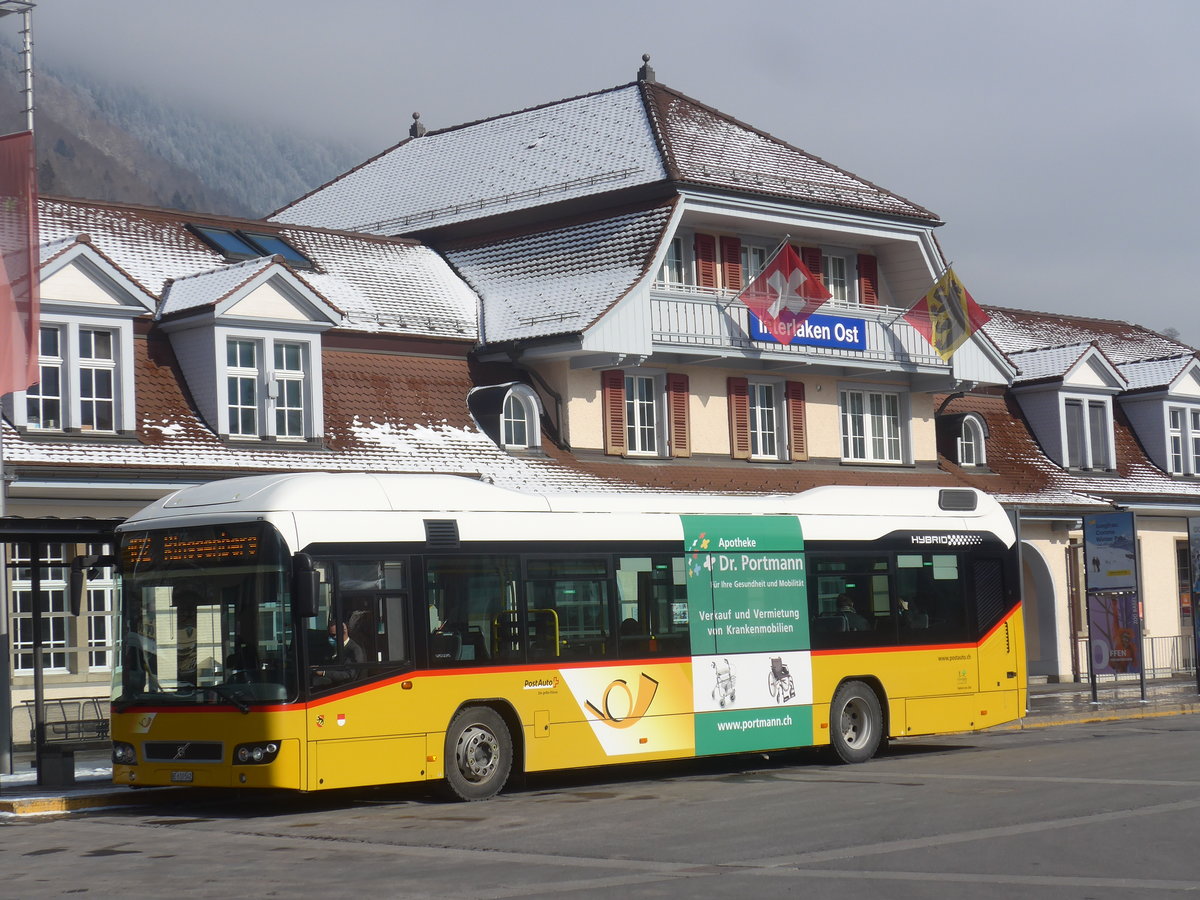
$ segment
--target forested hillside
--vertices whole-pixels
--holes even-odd
[[[35,66],[35,123],[39,168],[39,189],[43,194],[138,203],[157,206],[260,217],[367,158],[368,152],[345,143],[294,136],[259,125],[167,105],[147,93],[111,83],[100,82],[77,70],[49,67],[39,60]],[[0,134],[24,129],[22,81],[18,55],[11,47],[0,45]]]

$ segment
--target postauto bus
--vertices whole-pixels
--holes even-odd
[[[130,518],[119,529],[120,628],[112,697],[115,782],[138,786],[175,784],[315,790],[410,782],[435,782],[453,798],[484,799],[499,791],[512,773],[825,745],[845,763],[866,761],[888,739],[985,728],[1018,718],[1025,708],[1024,651],[1013,531],[1003,510],[988,496],[969,489],[834,487],[766,497],[648,493],[523,494],[459,476],[315,473],[238,478],[180,490]]]

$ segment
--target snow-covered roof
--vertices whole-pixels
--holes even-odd
[[[1145,360],[1120,364],[1118,368],[1128,382],[1128,389],[1132,391],[1149,390],[1156,388],[1165,388],[1173,384],[1176,380],[1188,367],[1197,363],[1196,353],[1188,353],[1163,358]]]
[[[168,283],[157,314],[160,318],[191,309],[212,305],[248,283],[264,271],[276,264],[272,257],[261,257],[221,267],[217,269],[185,276]]]
[[[1194,353],[1193,348],[1138,325],[1114,320],[1093,319],[1084,317],[1010,309],[989,305],[984,307],[990,318],[983,328],[984,333],[1006,354],[1076,345],[1095,344],[1112,364],[1118,366],[1124,363]]]
[[[650,207],[559,228],[446,250],[447,259],[482,299],[482,339],[487,343],[583,331],[644,276],[670,220],[673,203],[659,203]]]
[[[658,83],[638,82],[446,129],[404,141],[274,213],[272,220],[384,234],[403,234],[657,183],[682,182],[813,204],[937,222],[935,214],[808,153]]]
[[[85,232],[91,245],[156,299],[168,294],[168,284],[202,273],[213,273],[206,278],[235,280],[245,276],[245,269],[264,264],[261,258],[244,263],[230,262],[191,232],[186,225],[196,223],[214,227],[276,233],[315,263],[313,268],[303,270],[302,280],[345,316],[340,327],[345,330],[473,340],[477,335],[477,298],[432,249],[408,240],[383,238],[299,227],[278,228],[268,223],[141,207],[48,198],[40,199],[40,229],[44,246],[55,248]],[[171,300],[173,310],[177,302],[200,302],[197,296],[183,301],[186,288]]]

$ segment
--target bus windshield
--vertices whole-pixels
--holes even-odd
[[[276,703],[296,699],[298,664],[292,636],[288,559],[280,536],[270,525],[254,522],[123,533],[120,544],[121,624],[117,635],[119,652],[113,676],[112,699],[117,708],[144,703],[179,705],[222,704],[248,711],[252,703]]]

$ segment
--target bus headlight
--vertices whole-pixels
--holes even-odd
[[[112,762],[116,765],[134,765],[137,763],[135,747],[131,744],[119,741],[114,741],[112,747]]]
[[[234,749],[233,757],[235,764],[266,764],[274,761],[279,751],[279,741],[264,741],[237,745]]]

